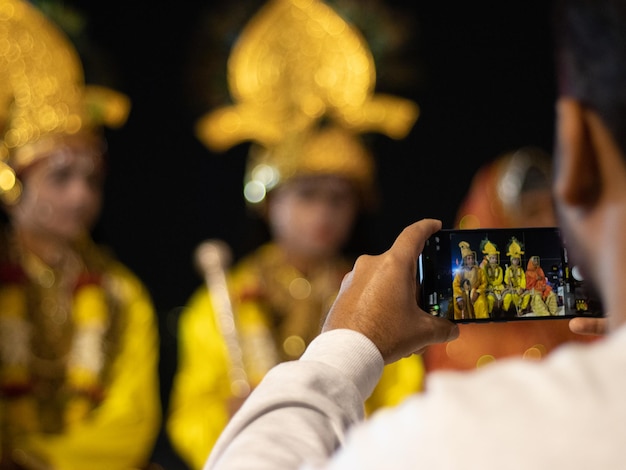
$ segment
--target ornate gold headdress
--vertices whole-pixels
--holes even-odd
[[[520,258],[522,254],[524,254],[523,248],[520,242],[514,237],[513,236],[509,243],[508,248],[507,256],[511,257]]]
[[[419,113],[418,106],[410,100],[382,94],[374,94],[375,70],[373,58],[365,40],[355,28],[344,20],[329,6],[319,0],[269,0],[245,27],[231,52],[228,63],[228,85],[235,104],[213,110],[198,121],[196,131],[200,140],[211,150],[224,151],[242,141],[252,141],[261,147],[260,151],[253,146],[246,177],[247,188],[258,200],[276,184],[302,172],[343,174],[354,179],[366,193],[373,183],[374,163],[357,134],[365,132],[380,132],[394,139],[404,138],[414,123]]]
[[[16,174],[44,154],[43,150],[61,136],[74,135],[83,131],[96,131],[103,125],[117,127],[124,124],[130,108],[130,101],[126,96],[105,87],[85,85],[81,61],[69,39],[53,24],[28,2],[20,0],[0,0],[0,195],[5,202],[10,203],[16,201],[21,191]]]
[[[495,254],[499,255],[500,252],[497,250],[497,246],[491,242],[488,238],[486,238],[481,241],[481,245],[480,247],[483,254],[490,255]]]
[[[461,255],[464,260],[466,257],[471,255],[475,257],[475,253],[474,252],[471,248],[469,243],[465,241],[461,241],[458,245],[461,251]]]

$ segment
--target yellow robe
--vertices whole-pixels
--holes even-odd
[[[101,371],[97,380],[102,397],[93,401],[80,395],[68,395],[68,354],[58,356],[49,367],[22,367],[25,376],[35,384],[32,392],[21,393],[16,397],[0,397],[0,442],[5,455],[0,456],[5,460],[19,448],[30,459],[44,463],[44,467],[25,466],[24,468],[52,468],[56,470],[129,470],[146,466],[156,439],[161,421],[161,408],[159,392],[158,361],[159,340],[154,308],[147,291],[138,278],[123,265],[89,243],[87,255],[96,260],[104,289],[114,308],[114,313],[103,308],[105,314],[104,353]],[[25,287],[29,296],[48,296],[41,298],[53,299],[55,293],[29,279],[15,285],[5,280],[0,287],[0,307],[4,315],[10,307],[19,311],[19,302],[7,299],[11,291]],[[26,310],[25,317],[33,333],[33,344],[26,346],[40,356],[42,341],[55,345],[52,329],[38,327],[36,318],[43,313]],[[61,343],[70,341],[76,330],[76,311],[67,316],[74,325],[64,331]],[[0,369],[6,382],[11,382],[7,357],[0,356]],[[69,350],[67,345],[59,344],[59,351]],[[77,420],[70,425],[65,421],[70,416]],[[1,323],[5,328],[13,323],[9,321]],[[13,332],[5,330],[9,338]],[[40,392],[43,386],[47,393]],[[88,266],[89,260],[82,260]],[[31,307],[38,302],[30,302]]]
[[[229,403],[233,397],[230,387],[228,349],[220,332],[218,320],[207,288],[203,286],[193,294],[179,319],[179,365],[174,379],[166,428],[173,447],[192,469],[201,469],[213,445],[230,418]],[[342,261],[315,280],[311,280],[311,292],[308,297],[297,300],[289,299],[281,285],[299,285],[303,282],[296,271],[284,263],[276,246],[269,244],[238,264],[229,275],[229,288],[239,330],[243,335],[253,331],[270,332],[273,351],[267,351],[268,355],[275,355],[273,362],[295,359],[303,352],[298,348],[290,354],[280,344],[292,344],[284,339],[300,337],[307,345],[319,331],[323,317],[335,296],[342,278],[349,266]],[[409,394],[421,390],[423,377],[423,366],[420,357],[413,356],[386,367],[379,385],[366,403],[366,412],[370,413],[381,406],[396,404]],[[271,365],[266,362],[257,373],[248,374],[253,386],[262,376],[262,368]],[[273,317],[269,306],[274,302],[289,303],[289,308],[282,311],[274,305]],[[318,286],[325,283],[330,290]],[[257,345],[266,343],[255,341]]]

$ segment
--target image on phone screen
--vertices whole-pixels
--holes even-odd
[[[541,228],[448,230],[441,230],[429,238],[419,259],[418,275],[421,291],[420,303],[422,308],[434,315],[445,317],[457,323],[569,318],[576,316],[602,316],[602,309],[596,293],[584,280],[576,266],[570,266],[568,252],[557,227]]]

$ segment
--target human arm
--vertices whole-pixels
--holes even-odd
[[[458,336],[458,327],[447,320],[433,316],[419,308],[416,302],[417,286],[415,279],[417,258],[427,238],[442,226],[438,221],[424,220],[405,229],[389,251],[377,256],[361,256],[345,279],[323,327],[323,333],[314,340],[300,360],[281,364],[268,373],[227,427],[214,448],[205,468],[296,468],[304,462],[321,465],[342,442],[349,429],[363,417],[363,401],[369,396],[384,366],[426,348],[430,344],[451,340]]]

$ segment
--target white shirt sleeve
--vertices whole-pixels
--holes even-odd
[[[382,372],[383,361],[376,347],[365,337],[355,332],[339,330],[321,334],[310,346],[300,360],[279,365],[270,372],[233,419],[214,448],[205,469],[326,469],[393,470],[479,468],[483,470],[517,470],[565,468],[573,470],[626,468],[623,447],[626,425],[626,330],[626,325],[610,337],[589,345],[566,345],[554,351],[543,361],[502,360],[473,372],[437,372],[428,377],[425,392],[411,397],[397,407],[380,410],[364,422],[362,402],[371,392]]]
[[[299,360],[280,364],[271,370],[233,418],[216,444],[204,469],[260,469],[297,468],[304,462],[313,465],[321,465],[343,443],[347,431],[355,423],[363,419],[363,402],[372,392],[381,376],[384,364],[380,353],[374,344],[362,334],[349,330],[333,330],[319,336],[312,342]]]

